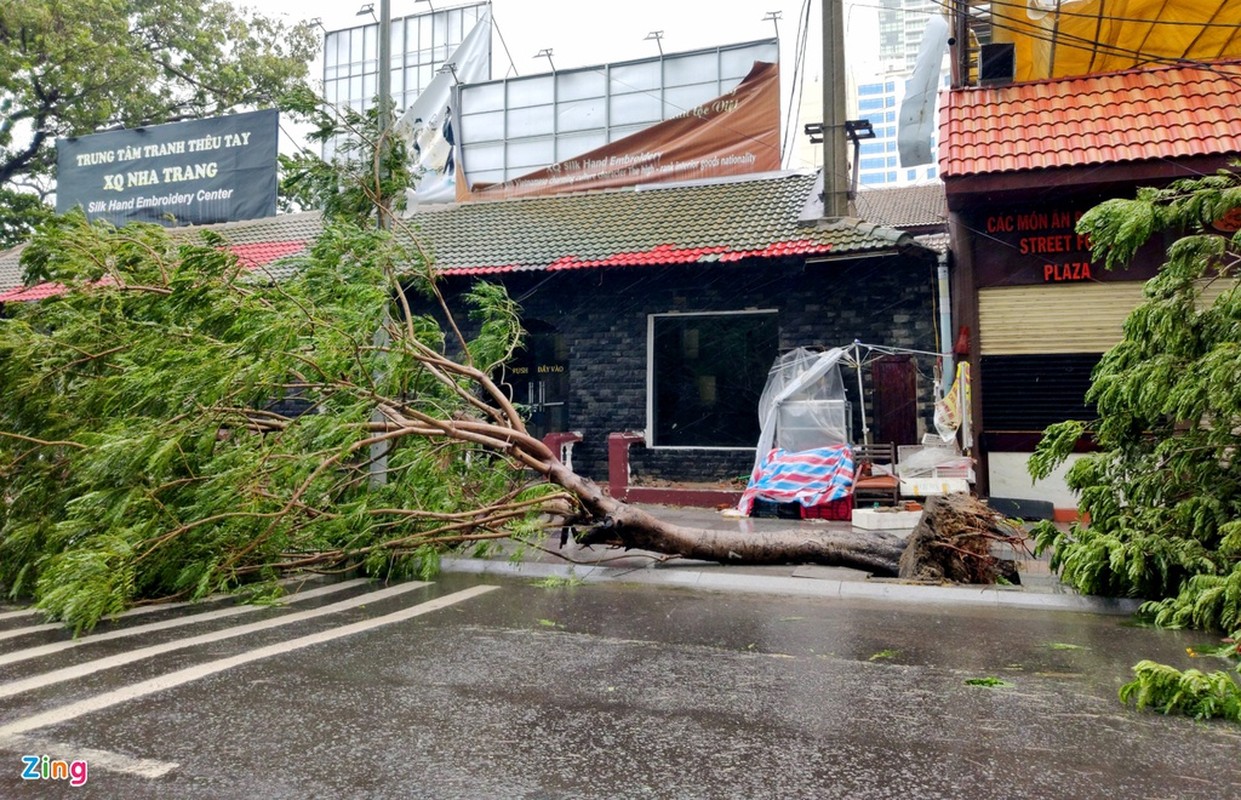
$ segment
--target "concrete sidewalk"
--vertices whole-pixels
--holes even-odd
[[[1063,584],[1049,571],[1047,557],[1037,558],[1028,553],[1007,552],[1000,555],[1017,561],[1022,585],[1006,586],[927,585],[904,582],[893,578],[876,578],[863,571],[848,568],[790,564],[767,566],[733,565],[668,557],[645,551],[595,547],[587,548],[570,543],[562,550],[551,537],[543,550],[526,549],[518,559],[508,548],[488,559],[448,558],[443,560],[444,571],[606,582],[656,584],[725,592],[753,592],[847,598],[864,598],[913,602],[981,605],[1112,614],[1133,614],[1141,601],[1084,596]],[[850,522],[728,517],[713,509],[641,505],[643,509],[662,519],[686,527],[747,532],[794,530],[857,531]],[[890,532],[907,535],[909,530]]]

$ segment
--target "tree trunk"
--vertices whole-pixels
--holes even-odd
[[[575,494],[596,524],[577,539],[582,544],[605,544],[646,550],[685,558],[737,564],[787,564],[800,563],[847,567],[866,571],[878,576],[937,582],[995,583],[998,575],[1017,583],[1016,564],[993,557],[989,549],[995,541],[1013,542],[1020,535],[980,501],[966,494],[930,498],[913,533],[907,538],[880,531],[781,531],[764,533],[697,529],[667,523],[648,513],[604,494],[598,485],[555,462],[548,471],[548,478]]]

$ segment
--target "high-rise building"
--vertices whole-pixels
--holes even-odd
[[[864,186],[897,185],[922,182],[938,178],[936,159],[937,143],[933,132],[931,145],[932,163],[910,166],[902,165],[898,151],[898,120],[900,105],[906,94],[906,86],[910,77],[908,71],[877,76],[871,81],[857,84],[856,93],[856,112],[851,118],[870,120],[876,138],[861,141],[858,165],[858,184]],[[945,70],[940,77],[940,88],[948,88],[950,84],[949,74]]]
[[[888,186],[922,182],[935,179],[938,173],[935,161],[937,150],[933,132],[931,144],[932,159],[929,164],[903,165],[898,150],[898,125],[900,110],[931,16],[943,14],[943,6],[935,0],[883,0],[878,12],[879,32],[878,54],[864,66],[856,64],[852,70],[856,88],[850,96],[850,118],[870,120],[876,138],[861,142],[857,181],[862,186]],[[943,88],[950,86],[950,75],[945,52],[938,83]]]
[[[879,16],[879,58],[890,72],[911,71],[915,64],[929,14],[943,14],[943,4],[934,0],[882,0]]]

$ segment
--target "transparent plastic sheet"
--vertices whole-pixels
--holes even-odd
[[[756,452],[755,468],[774,447],[791,452],[798,452],[825,447],[848,444],[848,408],[839,363],[846,351],[840,347],[820,352],[808,348],[797,348],[778,357],[771,368],[758,408],[761,430]]]

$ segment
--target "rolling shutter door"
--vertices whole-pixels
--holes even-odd
[[[1093,419],[1096,411],[1084,402],[1092,370],[1102,354],[1122,338],[1124,320],[1142,300],[1143,282],[1087,283],[994,287],[979,290],[980,384],[984,425],[991,432],[1039,432],[1048,425],[1068,419]]]
[[[1124,319],[1142,300],[1143,282],[1094,282],[1074,284],[1040,285],[983,288],[979,292],[979,335],[982,355],[1052,354],[1057,353],[1102,353],[1121,340]]]

